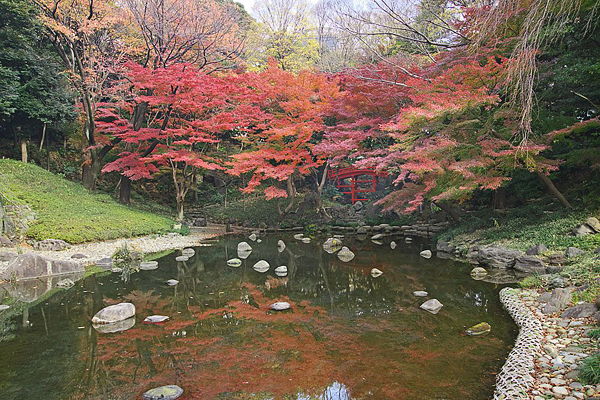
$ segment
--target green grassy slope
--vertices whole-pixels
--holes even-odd
[[[27,204],[37,213],[37,219],[27,232],[27,236],[39,240],[48,238],[61,239],[74,244],[88,241],[113,239],[155,233],[168,230],[173,222],[168,218],[122,205],[116,202],[107,194],[90,193],[78,183],[72,182],[32,164],[27,164],[7,159],[0,159],[0,190],[9,200],[19,204]]]

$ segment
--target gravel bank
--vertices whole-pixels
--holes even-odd
[[[203,241],[220,236],[225,234],[225,227],[221,225],[211,225],[201,228],[193,228],[188,236],[182,236],[178,234],[169,234],[160,236],[152,235],[134,238],[126,238],[108,241],[87,243],[78,245],[74,245],[67,249],[59,251],[38,251],[31,248],[21,248],[21,252],[34,252],[42,255],[50,259],[75,261],[85,265],[90,265],[103,258],[107,257],[111,257],[114,251],[126,243],[131,249],[145,253],[153,253],[173,249],[178,249],[186,247],[201,246]],[[0,273],[9,264],[7,263],[0,263]],[[84,255],[86,258],[72,258],[74,254]],[[5,249],[6,251],[16,253],[16,249]]]

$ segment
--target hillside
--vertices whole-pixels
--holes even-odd
[[[39,240],[48,238],[61,239],[73,244],[96,240],[106,240],[154,233],[169,230],[173,222],[168,218],[119,204],[106,194],[89,192],[78,183],[72,182],[32,164],[27,164],[7,159],[0,159],[0,191],[11,201],[17,204],[27,204],[34,210],[37,216],[36,221],[27,232],[28,237]]]

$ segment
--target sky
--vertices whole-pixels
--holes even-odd
[[[245,9],[249,12],[253,11],[252,10],[252,8],[255,2],[255,0],[236,0],[236,2],[238,2],[244,5]]]

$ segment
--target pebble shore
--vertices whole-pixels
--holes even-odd
[[[518,295],[523,302],[541,322],[544,332],[544,337],[535,361],[534,383],[528,399],[538,400],[555,399],[573,400],[593,398],[600,396],[600,385],[583,385],[577,379],[579,365],[584,358],[598,351],[597,339],[589,338],[588,332],[599,327],[594,318],[561,318],[560,314],[544,315],[541,310],[542,305],[537,298],[542,294],[535,290],[519,290]]]
[[[208,225],[210,226],[199,228],[193,228],[188,236],[183,236],[178,234],[152,235],[133,238],[126,238],[108,241],[94,242],[74,245],[65,250],[55,251],[40,251],[29,248],[21,248],[21,252],[34,252],[50,259],[75,261],[84,265],[92,265],[102,258],[111,257],[114,252],[125,244],[127,244],[129,248],[146,254],[159,252],[167,250],[206,245],[201,242],[226,234],[224,225]],[[0,272],[9,265],[7,263],[0,263]],[[76,254],[84,255],[86,258],[71,258]],[[6,249],[12,253],[15,249]]]

